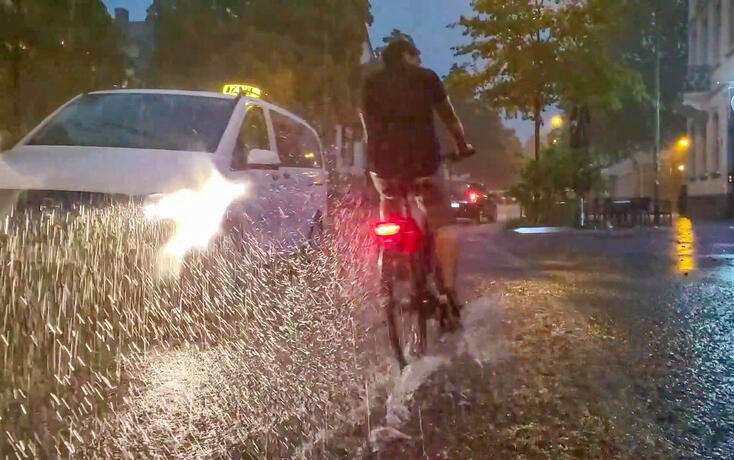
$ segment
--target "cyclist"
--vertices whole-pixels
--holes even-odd
[[[420,51],[411,43],[405,40],[391,42],[382,53],[383,66],[366,78],[363,89],[362,119],[368,138],[368,170],[380,197],[380,213],[383,220],[397,211],[395,207],[398,203],[391,191],[397,183],[421,181],[421,195],[415,204],[426,213],[429,229],[435,235],[437,256],[443,294],[458,307],[456,292],[456,270],[458,251],[457,235],[448,225],[452,220],[449,197],[440,170],[440,147],[434,119],[435,112],[452,135],[460,156],[468,156],[474,150],[466,143],[464,131],[439,77],[431,70],[421,67]]]

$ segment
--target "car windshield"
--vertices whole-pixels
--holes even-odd
[[[114,93],[108,94],[90,94],[82,96],[68,105],[34,135],[28,145],[60,145],[197,151],[214,152],[225,129],[234,107],[233,100],[213,97],[149,93]]]
[[[478,185],[464,182],[455,182],[450,182],[449,187],[450,193],[453,199],[460,199],[464,200],[467,199],[467,191],[472,190],[480,191],[482,190]]]
[[[452,197],[456,198],[461,197],[465,197],[469,186],[466,182],[450,182],[449,187],[450,192]]]

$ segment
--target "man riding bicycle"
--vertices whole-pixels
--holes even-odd
[[[403,40],[391,42],[382,53],[383,67],[369,76],[364,83],[362,120],[368,137],[368,168],[374,184],[381,198],[380,213],[383,220],[397,213],[399,204],[394,191],[402,184],[420,182],[421,197],[417,197],[415,205],[426,214],[429,231],[435,235],[437,256],[442,282],[441,290],[454,305],[458,305],[456,295],[456,270],[458,251],[457,236],[447,225],[452,221],[450,202],[440,170],[440,147],[434,120],[435,112],[454,138],[460,156],[469,156],[474,150],[466,143],[464,131],[439,77],[431,70],[421,67],[420,52],[412,43]]]

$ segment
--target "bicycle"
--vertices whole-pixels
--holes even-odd
[[[427,321],[438,311],[438,321],[442,330],[458,327],[460,316],[459,307],[447,296],[443,295],[440,268],[436,263],[435,242],[434,236],[428,229],[424,206],[410,206],[421,201],[421,187],[429,178],[425,178],[397,185],[391,192],[399,202],[399,213],[374,225],[374,233],[380,244],[378,264],[381,281],[381,293],[384,298],[389,339],[401,370],[407,365],[402,346],[408,344],[406,337],[411,336],[415,354],[418,358],[425,353],[427,338]],[[444,160],[457,161],[465,156],[448,155]],[[407,315],[409,330],[406,334],[404,320]]]

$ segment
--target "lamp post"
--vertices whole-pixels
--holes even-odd
[[[655,171],[653,201],[654,199],[654,219],[655,225],[660,225],[659,186],[659,171],[660,167],[659,162],[660,154],[661,132],[661,117],[660,108],[661,104],[660,83],[660,37],[657,19],[656,11],[653,11],[653,16],[655,36],[655,148],[653,160]]]

